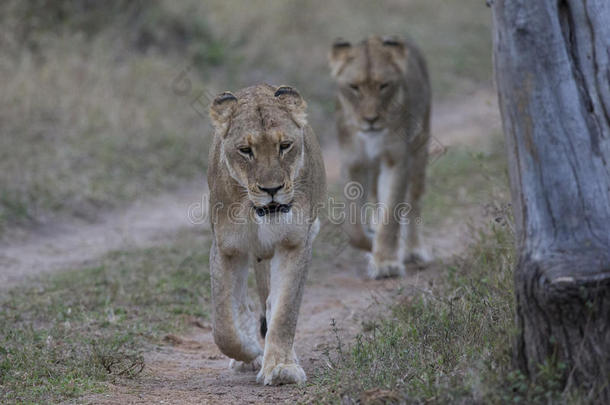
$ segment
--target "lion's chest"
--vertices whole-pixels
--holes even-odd
[[[256,245],[257,249],[261,255],[267,255],[272,254],[276,246],[281,244],[286,245],[292,245],[299,244],[306,235],[303,235],[303,228],[295,223],[292,211],[288,213],[274,216],[267,216],[256,218],[251,229],[251,238],[256,241]]]
[[[381,155],[384,150],[385,142],[387,131],[370,133],[372,132],[357,132],[357,137],[360,143],[360,147],[363,151],[366,159],[370,161],[375,160]]]
[[[295,247],[304,244],[309,236],[310,227],[307,220],[296,215],[291,211],[288,213],[254,218],[246,222],[228,221],[215,227],[215,236],[219,249],[223,254],[232,255],[252,254],[260,258],[271,258],[278,246]]]

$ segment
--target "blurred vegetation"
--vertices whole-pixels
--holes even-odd
[[[0,403],[56,403],[88,393],[105,391],[104,381],[135,377],[144,367],[142,352],[153,344],[158,343],[170,331],[179,331],[197,322],[207,321],[210,296],[209,272],[201,270],[207,266],[208,258],[207,250],[200,248],[208,236],[188,232],[178,236],[174,243],[165,247],[114,252],[87,267],[38,278],[30,285],[4,292],[0,301]]]
[[[191,62],[203,67],[191,74],[198,75],[208,66],[216,65],[225,57],[201,18],[173,12],[162,2],[98,1],[78,1],[5,2],[0,6],[2,46],[8,56],[0,65],[3,76],[11,79],[0,84],[0,226],[43,220],[56,211],[92,219],[98,210],[145,194],[170,189],[189,179],[201,178],[205,170],[208,140],[206,123],[184,97],[180,98],[172,88],[172,80]]]
[[[428,171],[428,180],[422,204],[424,208],[423,219],[429,227],[436,227],[442,224],[444,220],[455,217],[456,213],[468,211],[475,207],[479,209],[478,214],[483,214],[496,208],[493,201],[510,201],[510,195],[507,186],[508,180],[508,170],[505,153],[505,147],[501,134],[490,134],[488,140],[489,146],[482,149],[480,141],[478,146],[461,146],[449,147],[444,155],[430,164]]]
[[[309,100],[311,123],[322,140],[333,138],[333,88],[326,64],[326,52],[333,39],[340,36],[356,41],[372,33],[410,34],[422,47],[428,56],[437,99],[461,96],[481,86],[489,86],[491,70],[489,12],[480,0],[451,1],[447,0],[387,0],[383,7],[366,0],[309,1],[305,2],[269,0],[246,6],[238,1],[111,0],[102,2],[91,0],[4,0],[0,5],[0,72],[5,79],[0,84],[0,228],[46,220],[55,212],[91,218],[100,210],[149,193],[156,193],[202,176],[205,169],[209,129],[205,110],[210,96],[225,89],[234,89],[260,82],[296,85]],[[173,85],[178,77],[189,86],[179,91]]]

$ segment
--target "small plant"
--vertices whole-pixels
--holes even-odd
[[[105,369],[109,375],[120,377],[133,378],[142,372],[145,366],[144,359],[140,350],[135,349],[133,343],[134,338],[128,335],[118,336],[112,339],[92,342],[93,356],[93,360]]]

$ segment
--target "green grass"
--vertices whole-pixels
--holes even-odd
[[[29,286],[15,288],[4,292],[0,304],[0,403],[40,403],[57,402],[92,392],[102,392],[105,388],[105,382],[120,378],[134,378],[144,366],[142,352],[162,338],[166,333],[188,327],[195,319],[208,320],[209,294],[208,253],[205,236],[188,232],[179,236],[174,244],[164,247],[114,252],[88,267],[37,279]]]
[[[311,386],[316,403],[345,403],[349,400],[361,400],[364,404],[373,399],[380,401],[372,403],[512,403],[579,403],[585,400],[576,393],[564,394],[561,383],[564,365],[551,361],[540,366],[535,385],[511,365],[511,349],[516,330],[514,324],[514,301],[512,269],[515,263],[514,241],[510,226],[510,218],[505,218],[481,234],[465,255],[444,266],[445,273],[434,289],[403,291],[401,298],[391,309],[391,315],[363,325],[363,332],[352,342],[342,342],[337,333],[337,345],[326,354],[329,366],[320,370]]]

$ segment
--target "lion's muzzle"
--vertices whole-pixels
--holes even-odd
[[[256,214],[261,217],[268,215],[273,215],[277,213],[289,213],[292,207],[292,204],[280,204],[276,202],[272,202],[262,207],[254,207]]]

